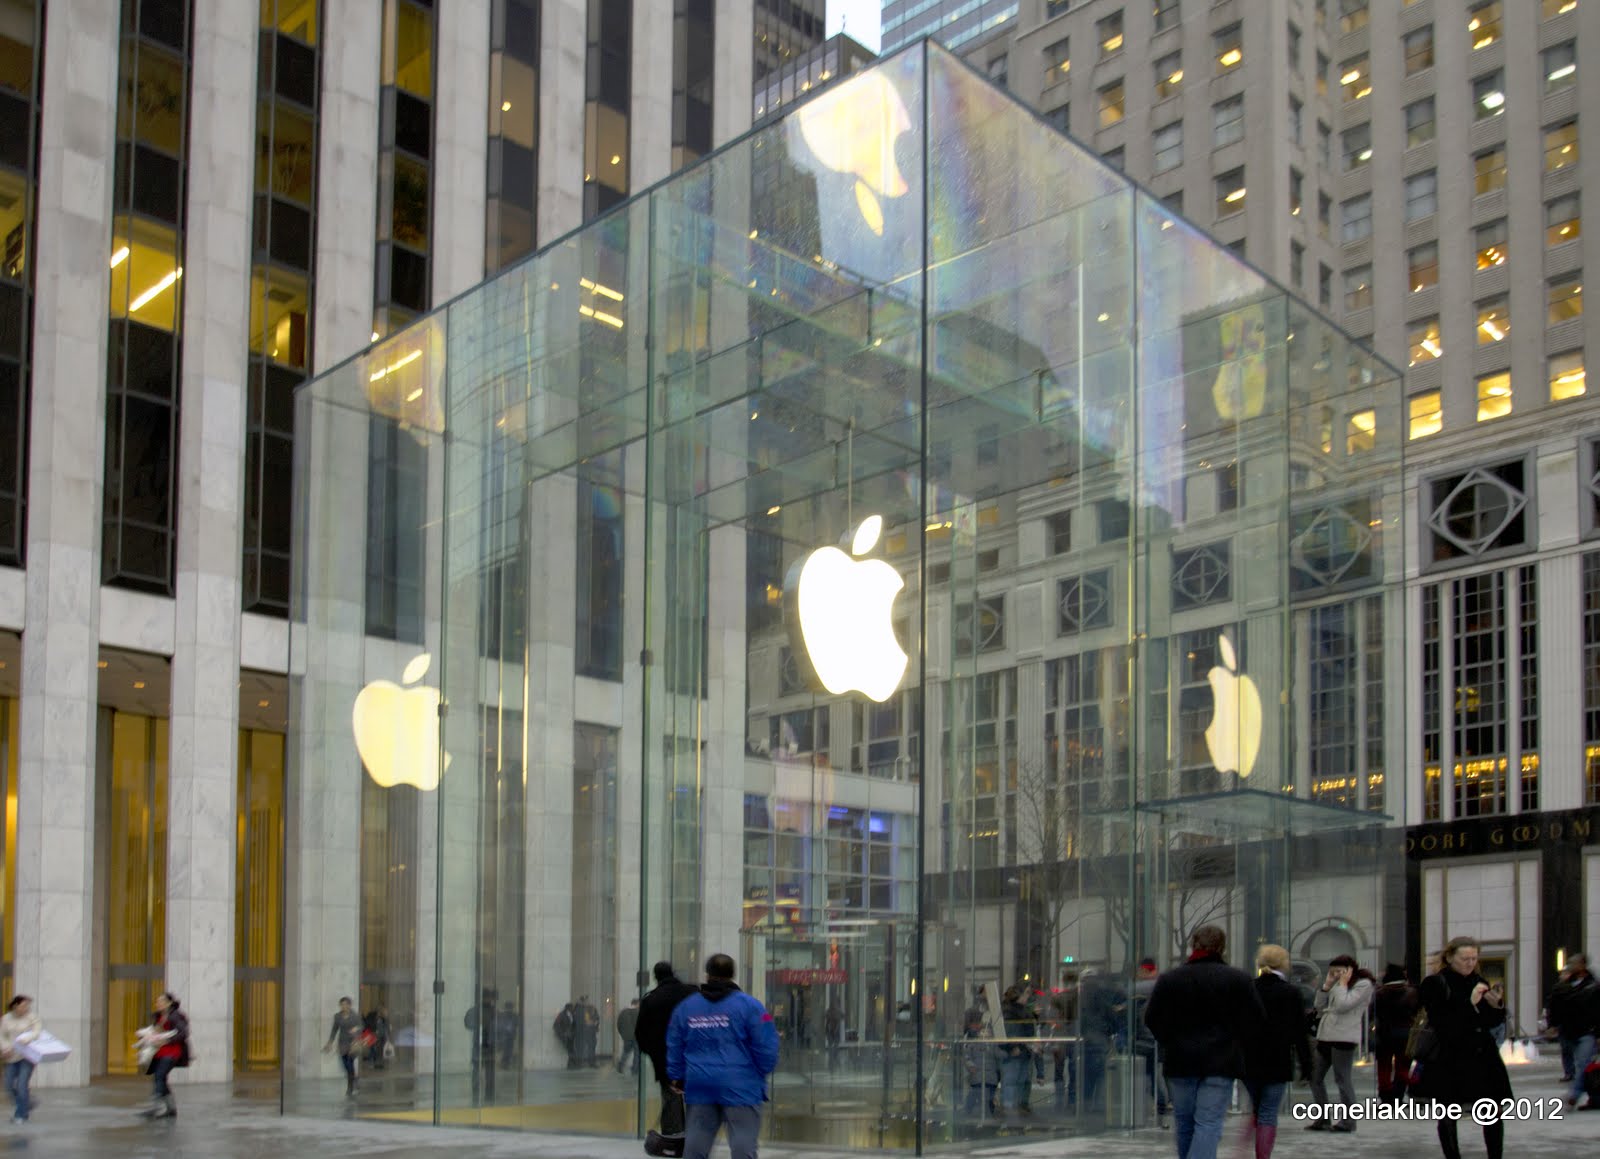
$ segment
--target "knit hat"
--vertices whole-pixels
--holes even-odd
[[[1395,963],[1389,963],[1386,967],[1382,979],[1384,984],[1407,981],[1406,973],[1403,966]]]

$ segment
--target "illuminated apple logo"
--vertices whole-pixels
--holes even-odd
[[[1211,667],[1207,677],[1213,693],[1213,719],[1203,735],[1213,764],[1219,772],[1237,771],[1241,779],[1250,776],[1259,752],[1262,723],[1262,703],[1258,688],[1252,679],[1238,674],[1234,648],[1227,635],[1219,636],[1223,665]]]
[[[1266,314],[1260,306],[1253,306],[1232,312],[1220,320],[1221,360],[1213,386],[1213,399],[1219,418],[1226,422],[1258,417],[1264,409],[1268,380]]]
[[[832,171],[855,176],[855,198],[864,221],[880,237],[884,231],[884,212],[879,198],[899,198],[910,190],[895,158],[895,139],[912,129],[910,114],[898,91],[882,70],[863,73],[803,105],[796,116],[802,138],[819,163]]]
[[[854,534],[849,555],[837,547],[825,547],[812,552],[790,574],[801,647],[822,686],[835,696],[858,690],[880,704],[896,691],[904,675],[909,658],[894,635],[892,616],[894,600],[904,585],[901,575],[886,561],[858,559],[874,548],[882,532],[883,518],[875,514],[864,521]]]
[[[357,749],[366,770],[375,783],[385,788],[406,784],[425,792],[436,789],[440,780],[439,731],[440,692],[438,688],[417,685],[430,667],[431,656],[425,653],[411,660],[402,676],[403,687],[385,679],[371,682],[358,693],[351,716]],[[444,766],[447,770],[451,757],[444,755]]]

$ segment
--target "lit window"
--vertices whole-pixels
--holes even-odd
[[[1217,217],[1221,217],[1244,212],[1246,192],[1244,168],[1240,167],[1220,176],[1215,180],[1216,208]]]
[[[1551,401],[1562,401],[1583,396],[1586,391],[1584,356],[1582,349],[1549,357],[1547,365]]]
[[[1475,176],[1474,191],[1475,197],[1506,188],[1506,156],[1504,148],[1496,148],[1477,154],[1474,158],[1474,170]]]
[[[1226,99],[1213,105],[1213,147],[1220,147],[1237,142],[1244,137],[1244,99],[1241,95]]]
[[[1481,377],[1477,381],[1477,392],[1478,402],[1477,421],[1482,422],[1500,418],[1510,414],[1512,409],[1512,395],[1511,378],[1509,370]]]
[[[1104,58],[1120,50],[1123,45],[1123,13],[1119,11],[1097,22],[1097,37],[1100,47],[1100,56]]]
[[[1173,52],[1155,61],[1153,68],[1157,100],[1176,95],[1181,89],[1183,74],[1181,59],[1181,52]]]
[[[1405,209],[1404,218],[1407,223],[1435,214],[1437,208],[1437,181],[1436,172],[1430,171],[1405,179]]]
[[[1120,123],[1124,116],[1124,87],[1122,81],[1118,80],[1099,90],[1098,98],[1099,118],[1099,127],[1104,128]]]
[[[1504,341],[1509,335],[1510,327],[1508,298],[1504,296],[1500,296],[1477,304],[1477,321],[1476,325],[1477,345],[1487,345]]]
[[[1580,195],[1573,194],[1553,200],[1546,205],[1546,247],[1552,247],[1577,240],[1581,235]]]
[[[1580,156],[1578,129],[1578,123],[1574,120],[1546,129],[1544,134],[1545,172],[1554,172],[1577,164]]]
[[[1409,438],[1413,440],[1426,437],[1439,433],[1442,427],[1441,391],[1434,390],[1412,396],[1408,401],[1409,421]]]
[[[1180,19],[1180,0],[1154,0],[1153,16],[1154,20],[1154,31],[1160,32],[1172,27],[1176,27]]]
[[[1342,228],[1341,233],[1341,243],[1347,245],[1363,240],[1371,236],[1371,196],[1365,194],[1341,203]]]
[[[1405,64],[1405,75],[1409,76],[1433,67],[1434,63],[1433,27],[1429,25],[1406,34],[1403,40],[1403,48]]]
[[[1442,343],[1439,325],[1439,320],[1436,316],[1410,323],[1408,328],[1409,366],[1413,367],[1439,358],[1442,354]]]
[[[1344,308],[1347,313],[1372,308],[1372,267],[1367,265],[1344,271]]]
[[[1242,62],[1242,24],[1235,24],[1213,34],[1214,55],[1217,63],[1216,72],[1220,74],[1231,70]]]
[[[1488,0],[1488,2],[1477,5],[1470,11],[1468,25],[1469,36],[1474,50],[1482,49],[1497,42],[1502,37],[1502,0]]]
[[[1474,242],[1477,269],[1484,269],[1505,264],[1508,258],[1507,229],[1506,219],[1501,219],[1479,227],[1474,232]]]
[[[1177,121],[1156,130],[1152,136],[1154,167],[1154,172],[1165,172],[1180,165],[1183,158],[1183,126],[1181,121]]]
[[[1438,285],[1438,245],[1431,242],[1416,247],[1408,251],[1408,283],[1412,293]]]
[[[1353,413],[1349,416],[1347,424],[1347,455],[1354,455],[1372,451],[1376,444],[1376,418],[1374,409],[1365,409]]]
[[[1316,56],[1316,66],[1317,70],[1315,79],[1317,95],[1325,97],[1328,95],[1328,77],[1331,66],[1330,60],[1326,54],[1319,52]]]
[[[1341,135],[1341,144],[1344,170],[1348,172],[1363,167],[1370,162],[1372,155],[1370,124],[1362,124],[1344,131]]]
[[[1543,0],[1542,15],[1544,20],[1549,20],[1561,15],[1574,11],[1578,6],[1578,0]]]
[[[1303,176],[1299,170],[1291,168],[1289,186],[1289,208],[1291,216],[1300,216],[1303,206]]]
[[[1547,94],[1559,91],[1575,84],[1577,63],[1575,42],[1568,42],[1545,50],[1543,54],[1544,84],[1544,92]]]
[[[1434,140],[1436,132],[1435,102],[1431,96],[1406,106],[1404,110],[1404,116],[1406,131],[1406,147],[1410,148]]]
[[[1340,67],[1340,82],[1343,98],[1347,102],[1358,100],[1367,97],[1371,93],[1369,60],[1364,54],[1344,62]]]
[[[1367,0],[1340,0],[1340,25],[1341,33],[1347,34],[1366,26],[1369,17]]]
[[[1547,322],[1551,326],[1581,318],[1583,313],[1582,284],[1581,273],[1571,273],[1552,279],[1547,286],[1548,315]]]
[[[1500,115],[1504,112],[1506,101],[1501,71],[1497,70],[1489,74],[1474,79],[1472,92],[1474,119],[1479,120]]]
[[[1046,78],[1045,82],[1047,86],[1065,80],[1070,71],[1070,38],[1063,38],[1045,47]]]

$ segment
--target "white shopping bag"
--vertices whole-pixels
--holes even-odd
[[[70,1047],[47,1031],[42,1031],[30,1042],[17,1044],[17,1050],[26,1060],[36,1065],[43,1063],[58,1062],[67,1059],[71,1053]]]

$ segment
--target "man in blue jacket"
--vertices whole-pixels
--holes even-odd
[[[779,1054],[778,1036],[772,1017],[758,1000],[742,992],[734,980],[736,963],[726,954],[715,954],[705,963],[706,979],[698,994],[690,996],[674,1009],[667,1034],[667,1069],[670,1082],[682,1091],[687,1109],[684,1159],[707,1159],[722,1124],[727,1123],[732,1159],[756,1159],[761,1106],[766,1100],[766,1078],[776,1067]]]

